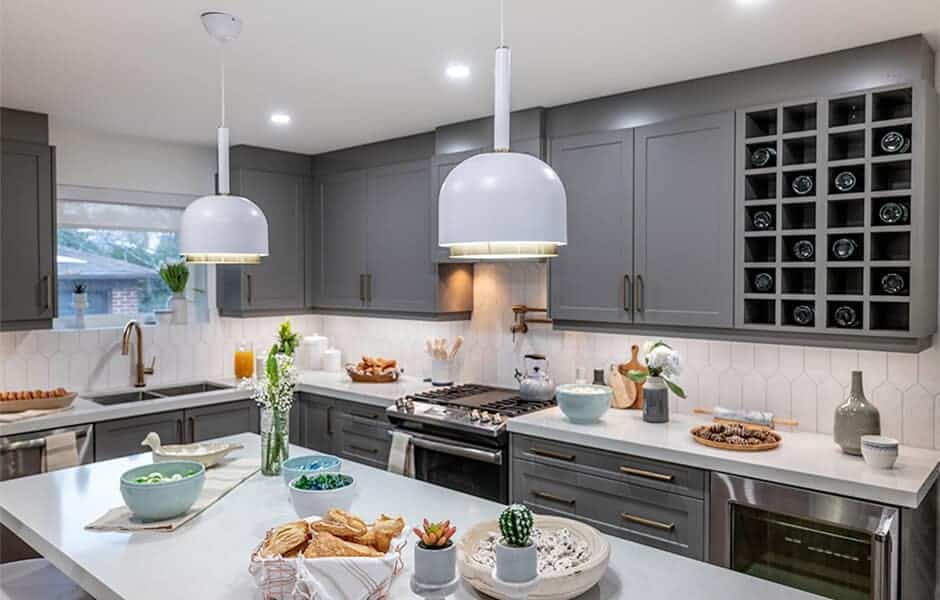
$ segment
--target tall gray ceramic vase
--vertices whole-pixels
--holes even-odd
[[[834,423],[834,440],[845,453],[857,456],[861,454],[861,435],[880,435],[880,417],[878,409],[866,400],[863,390],[862,371],[852,371],[852,377],[851,391],[845,402],[838,406],[835,412]]]
[[[660,377],[651,375],[646,380],[643,387],[643,396],[644,400],[643,409],[643,420],[652,423],[665,423],[669,421],[669,406],[668,389],[664,380]]]

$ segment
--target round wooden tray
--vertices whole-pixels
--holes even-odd
[[[708,428],[709,425],[694,426],[690,431],[690,434],[697,443],[710,447],[724,450],[744,452],[754,452],[771,450],[777,448],[783,440],[779,433],[774,433],[777,439],[776,442],[753,445],[740,445],[707,440],[698,436],[697,432]]]
[[[352,381],[360,383],[389,383],[397,381],[401,374],[397,370],[392,373],[377,375],[366,375],[355,371],[355,369],[347,367],[346,371]]]
[[[73,392],[63,396],[43,398],[0,401],[0,413],[7,413],[22,412],[28,410],[44,410],[59,409],[67,407],[71,405],[78,394]]]
[[[534,518],[534,526],[544,530],[554,530],[566,528],[576,537],[581,539],[588,544],[591,554],[587,562],[566,572],[545,576],[539,582],[536,589],[527,596],[532,600],[566,600],[580,596],[597,584],[607,570],[610,552],[609,542],[594,528],[581,522],[565,518],[538,514]],[[487,537],[490,532],[500,531],[497,520],[479,522],[464,533],[458,542],[458,567],[460,574],[467,583],[483,594],[499,599],[507,598],[498,591],[492,578],[490,569],[470,559],[476,548],[479,541]]]

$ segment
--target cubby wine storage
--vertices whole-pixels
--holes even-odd
[[[737,149],[743,160],[736,161],[737,251],[736,325],[741,328],[775,331],[799,340],[800,332],[811,333],[815,341],[827,336],[869,336],[873,347],[891,348],[893,344],[923,342],[936,331],[938,248],[936,225],[938,217],[937,179],[931,175],[938,161],[937,94],[929,85],[919,83],[852,92],[839,96],[797,100],[739,110],[737,118]]]

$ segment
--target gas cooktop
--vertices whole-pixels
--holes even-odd
[[[516,390],[473,384],[460,385],[434,389],[406,396],[395,401],[395,405],[388,408],[387,413],[393,421],[415,421],[446,428],[462,429],[496,436],[504,431],[506,419],[555,406],[555,401],[523,401]]]

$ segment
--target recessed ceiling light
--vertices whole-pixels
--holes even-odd
[[[288,114],[282,113],[274,113],[270,115],[270,120],[273,124],[280,125],[286,125],[291,122],[291,118]]]
[[[470,70],[469,66],[462,64],[452,64],[446,67],[445,73],[449,79],[460,80],[468,78],[470,74]]]

